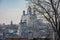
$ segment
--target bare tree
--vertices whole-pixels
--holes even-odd
[[[59,9],[60,11],[60,0],[27,0],[29,1],[35,5],[37,7],[34,8],[35,10],[43,15],[49,23],[51,23],[53,29],[55,33],[55,40],[57,40],[59,34],[59,30],[58,27],[59,29],[58,22],[59,12],[60,14]]]

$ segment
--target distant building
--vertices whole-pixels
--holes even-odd
[[[4,33],[2,29],[0,29],[0,40],[4,40],[4,36],[3,33]]]
[[[18,37],[17,33],[18,27],[17,25],[13,24],[12,20],[11,23],[11,24],[6,26],[4,34],[5,36],[5,38],[14,38]]]
[[[18,25],[14,24],[13,25],[13,21],[11,21],[11,24],[7,25],[4,24],[6,23],[1,24],[0,27],[0,40],[5,40],[7,38],[19,38],[18,29]]]

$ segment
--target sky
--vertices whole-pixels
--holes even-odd
[[[14,24],[19,24],[21,17],[21,16],[23,12],[23,10],[26,10],[26,1],[24,0],[0,0],[0,24],[6,23],[4,24],[10,24],[11,20],[12,20]]]

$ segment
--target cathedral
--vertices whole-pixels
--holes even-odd
[[[30,6],[28,7],[28,9],[27,9],[27,14],[25,13],[25,11],[23,11],[23,14],[21,18],[20,26],[22,31],[21,31],[21,34],[23,37],[32,37],[32,33],[33,33],[33,25],[35,20],[36,21],[37,20],[37,17],[36,14],[34,12],[32,12],[32,10]],[[29,33],[30,33],[30,34]],[[29,35],[28,34],[29,34]],[[27,36],[28,35],[28,36]]]
[[[41,19],[37,19],[37,16],[34,9],[34,11],[31,10],[33,9],[29,6],[27,10],[27,14],[24,10],[23,12],[20,23],[19,22],[20,28],[20,37],[23,38],[31,38],[29,39],[36,38],[48,38],[46,37],[50,38],[53,37],[53,32],[52,27],[47,27],[50,26],[49,23],[45,23],[47,24],[43,23],[43,20]]]

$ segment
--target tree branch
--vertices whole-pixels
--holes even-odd
[[[53,11],[54,9],[55,15],[55,22],[56,26],[55,24],[56,28],[57,30],[57,18],[58,12],[56,8],[54,7],[53,2],[54,1],[50,0]]]
[[[37,9],[35,10],[37,11],[43,15],[46,19],[47,21],[51,23],[52,27],[54,30],[55,32],[56,30],[55,25],[53,23],[50,19],[51,18],[48,18],[44,15],[45,14]]]
[[[54,19],[50,16],[49,12],[41,5],[38,4],[34,2],[31,3],[33,3],[40,7],[44,9],[48,15],[52,20],[55,26],[55,24]]]

